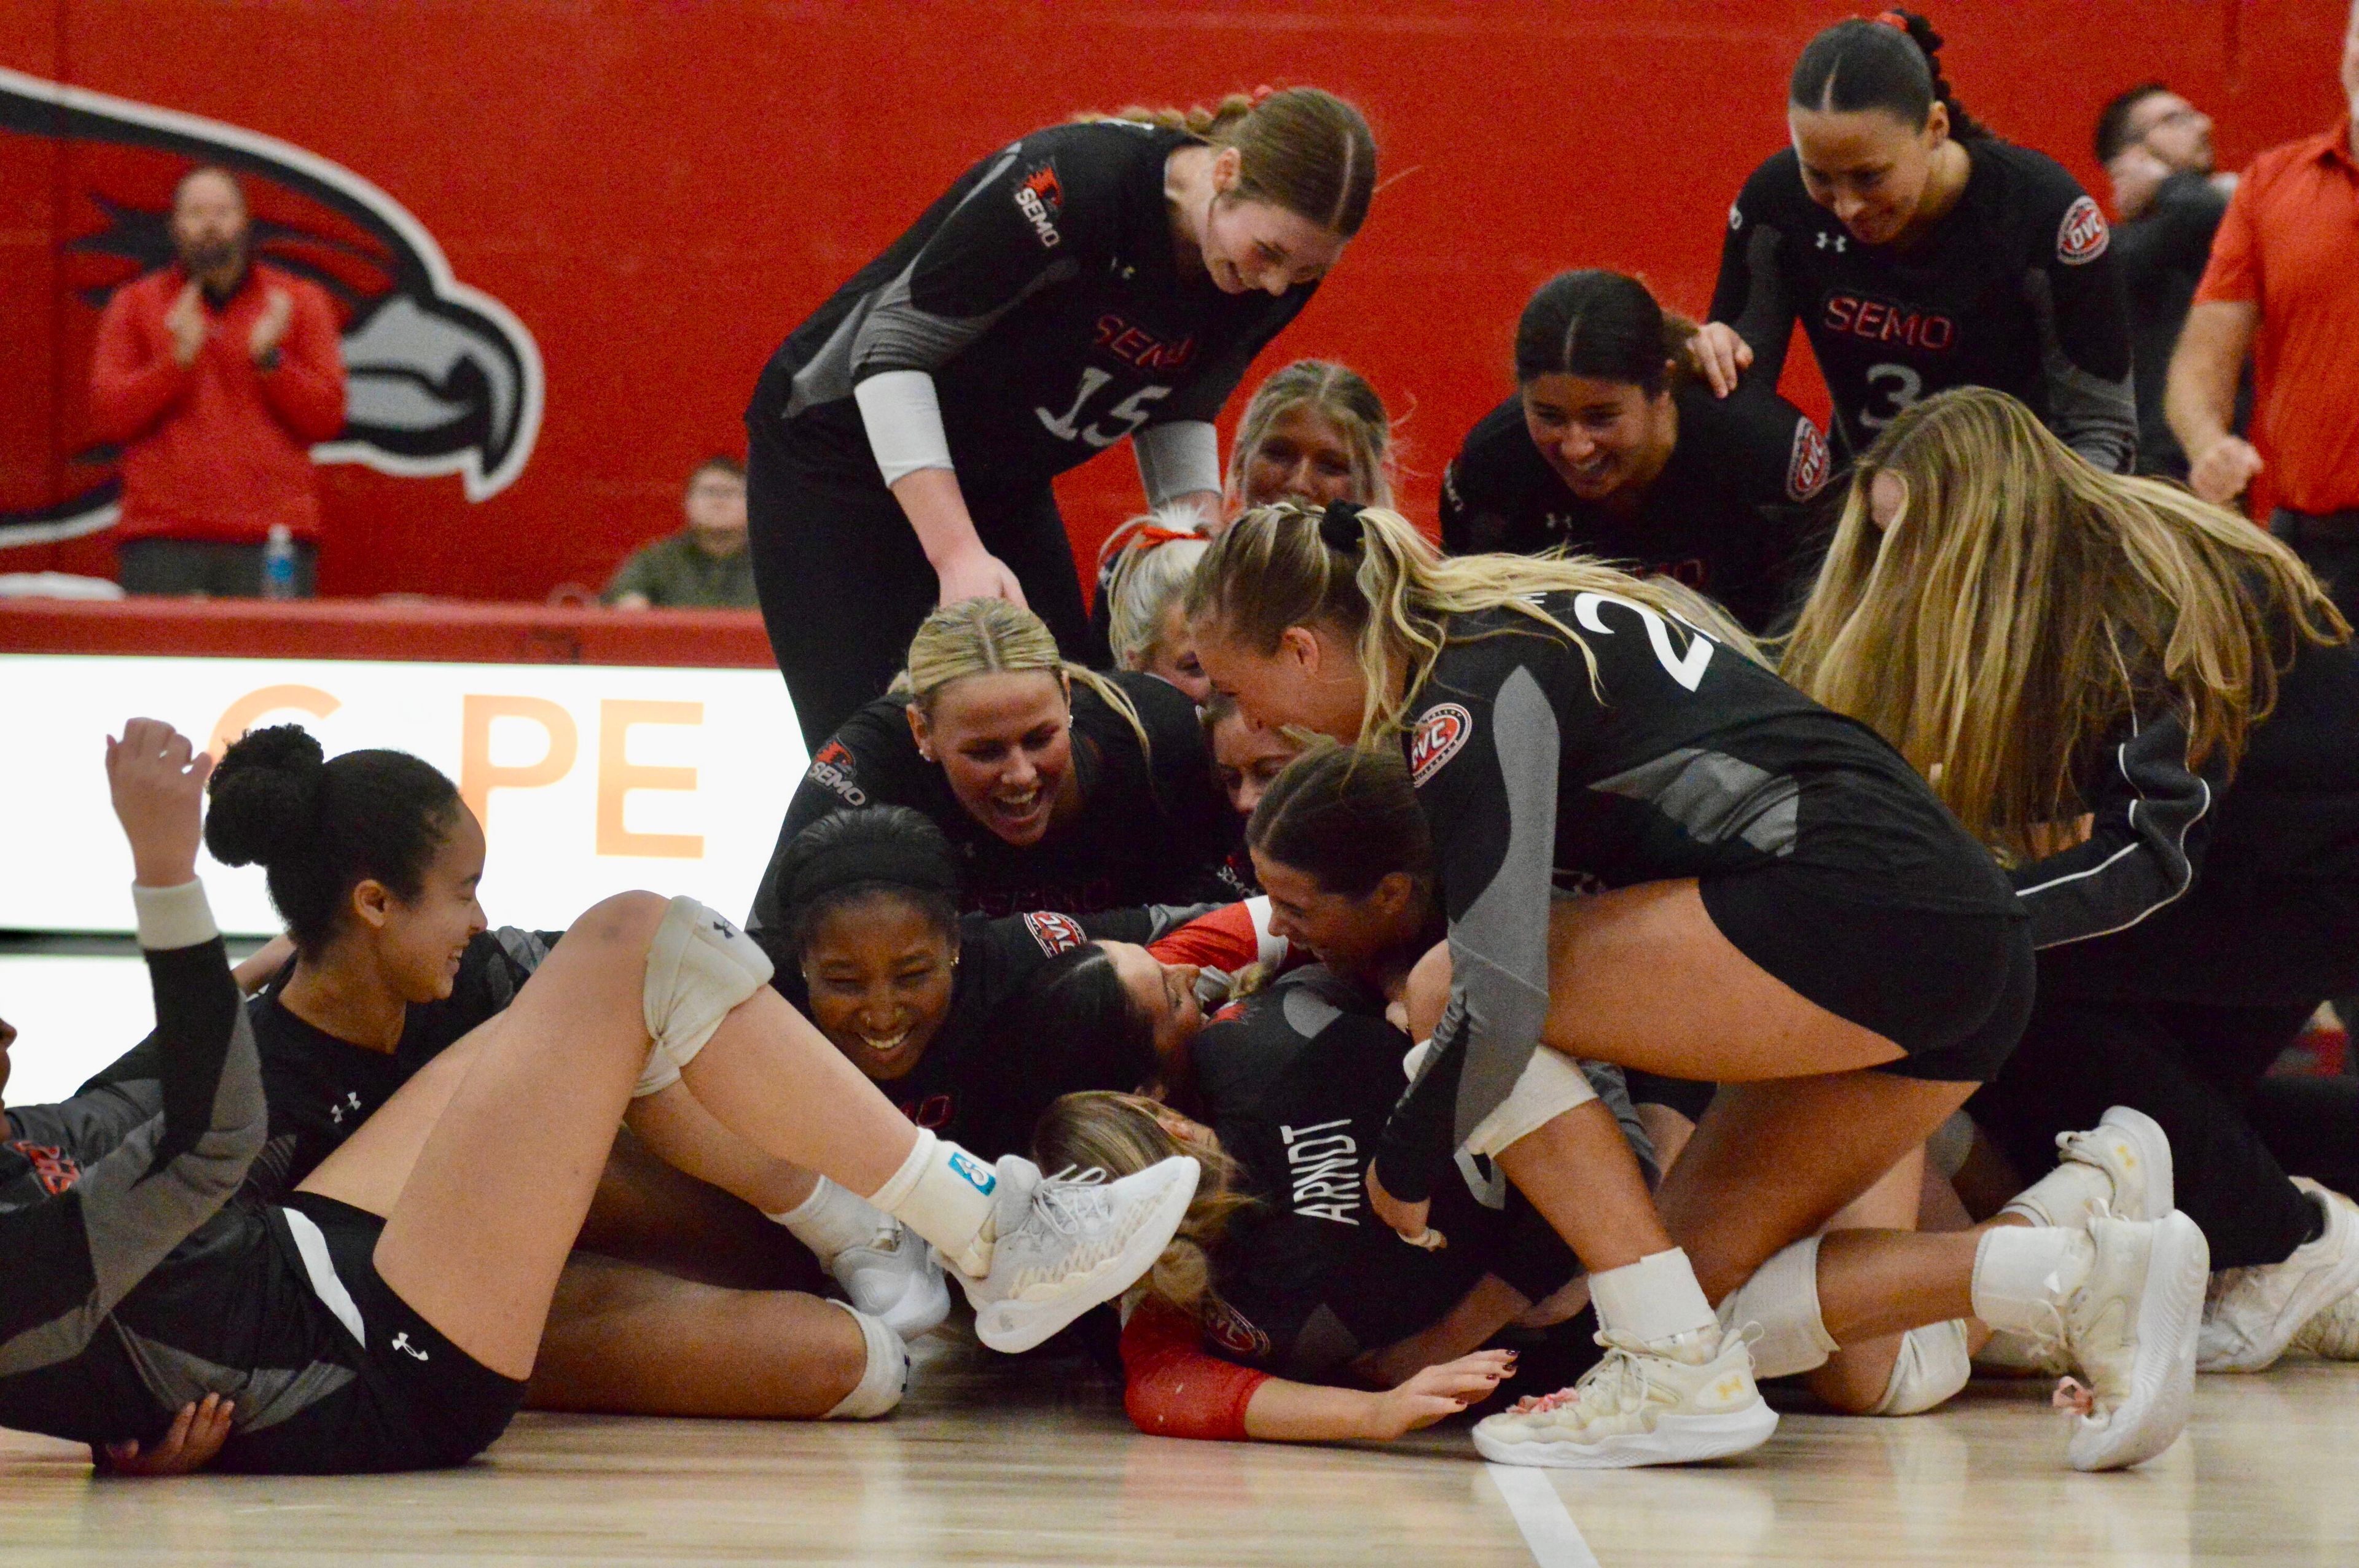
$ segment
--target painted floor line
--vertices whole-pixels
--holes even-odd
[[[1601,1568],[1598,1562],[1544,1469],[1491,1464],[1486,1466],[1539,1568]]]

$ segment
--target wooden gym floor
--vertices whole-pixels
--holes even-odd
[[[41,1438],[0,1433],[0,1562],[71,1564],[506,1563],[585,1564],[718,1563],[1229,1564],[1735,1564],[1758,1563],[2166,1565],[2213,1562],[2351,1566],[2359,1552],[2359,1369],[2293,1359],[2265,1377],[2203,1379],[2189,1438],[2142,1471],[2085,1477],[2063,1467],[2061,1429],[2039,1385],[1978,1383],[1940,1413],[1897,1422],[1789,1414],[1768,1447],[1741,1461],[1688,1469],[1592,1474],[1505,1470],[1480,1464],[1462,1426],[1419,1434],[1388,1449],[1193,1443],[1137,1436],[1108,1380],[1079,1362],[1017,1366],[939,1337],[920,1343],[920,1379],[896,1416],[869,1425],[706,1422],[525,1414],[485,1459],[461,1472],[386,1477],[93,1481],[81,1450]]]

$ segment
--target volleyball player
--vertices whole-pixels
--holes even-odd
[[[1230,507],[1236,511],[1291,497],[1319,505],[1338,500],[1392,506],[1395,457],[1390,418],[1375,390],[1358,372],[1334,362],[1304,359],[1279,368],[1257,386],[1238,422],[1223,490]]]
[[[1201,706],[1210,692],[1193,652],[1181,602],[1189,576],[1204,551],[1204,538],[1192,529],[1177,529],[1169,520],[1153,514],[1135,521],[1108,541],[1112,553],[1100,580],[1099,603],[1104,610],[1110,669],[1138,671],[1159,677]]]
[[[2095,472],[2067,451],[2012,397],[1968,388],[1929,400],[1898,417],[1862,459],[1829,559],[1786,654],[1788,676],[1828,706],[1869,723],[1898,747],[1969,829],[2005,856],[2039,948],[2038,1000],[2018,1052],[1966,1108],[2027,1178],[2046,1173],[2061,1134],[2064,1163],[2021,1205],[2037,1217],[2094,1199],[2117,1204],[2106,1151],[2074,1134],[2116,1100],[2149,1114],[2169,1137],[2179,1206],[2202,1227],[2221,1278],[2206,1308],[2199,1364],[2210,1370],[2259,1370],[2359,1286],[2359,1206],[2310,1181],[2288,1177],[2242,1106],[2320,1002],[2359,983],[2359,920],[2346,892],[2356,873],[2346,828],[2359,763],[2359,664],[2342,618],[2308,570],[2276,539],[2171,484]]]
[[[965,1264],[985,1342],[1022,1348],[1126,1284],[1168,1238],[1194,1187],[1194,1168],[1171,1167],[1141,1186],[1077,1188],[1006,1160],[995,1171],[909,1126],[765,986],[769,965],[743,935],[692,903],[631,893],[605,901],[578,920],[504,1012],[432,1061],[318,1169],[285,1206],[230,1202],[267,1129],[252,1037],[193,867],[207,760],[165,725],[136,719],[109,749],[110,783],[135,855],[143,940],[158,986],[161,1076],[154,1094],[11,1110],[14,1126],[58,1151],[0,1217],[14,1236],[8,1316],[20,1326],[0,1350],[0,1422],[94,1444],[155,1443],[199,1395],[234,1400],[220,1463],[234,1469],[335,1472],[460,1464],[497,1437],[520,1400],[558,1280],[623,1112],[669,1156],[699,1163],[712,1146],[692,1118],[724,1119],[762,1160],[800,1159],[876,1197]],[[870,1393],[889,1407],[905,1369],[896,1357]]]
[[[1581,1385],[1477,1433],[1488,1454],[1523,1463],[1605,1465],[1702,1457],[1760,1442],[1762,1428],[1725,1411],[1721,1391],[1751,1384],[1753,1359],[1709,1303],[1744,1290],[1735,1314],[1815,1355],[1919,1325],[1976,1315],[1998,1327],[2060,1331],[2096,1390],[2070,1450],[2083,1469],[2138,1463],[2175,1441],[2191,1400],[2192,1350],[2205,1274],[2202,1233],[2181,1215],[1948,1236],[1817,1230],[1924,1141],[2007,1056],[2029,1008],[2033,965],[2026,915],[1998,869],[1890,749],[1664,609],[1693,600],[1592,563],[1493,556],[1440,559],[1397,514],[1338,506],[1318,514],[1281,506],[1249,513],[1215,543],[1192,589],[1190,611],[1207,673],[1254,718],[1403,748],[1434,837],[1450,937],[1423,965],[1448,973],[1446,996],[1410,990],[1410,1019],[1433,1046],[1381,1140],[1367,1176],[1372,1207],[1404,1235],[1421,1236],[1432,1186],[1512,1095],[1537,1045],[1723,1087],[1662,1186],[1659,1216],[1612,1116],[1584,1105],[1564,1114],[1580,1155],[1511,1175],[1586,1262],[1609,1356]],[[1599,889],[1550,915],[1559,884]]]
[[[1084,651],[1084,610],[1049,481],[1130,438],[1150,506],[1180,503],[1217,522],[1221,477],[1212,420],[1259,350],[1295,317],[1364,220],[1375,184],[1375,146],[1359,112],[1339,97],[1305,86],[1189,113],[1139,111],[1036,131],[984,159],[792,334],[766,366],[748,410],[751,543],[767,629],[813,752],[891,677],[909,634],[932,606],[990,595],[1030,605],[1070,654]]]
[[[1003,600],[979,599],[945,606],[928,616],[908,648],[907,689],[867,704],[818,751],[787,812],[776,854],[757,892],[748,925],[759,931],[783,923],[777,886],[780,858],[802,830],[831,812],[875,805],[906,805],[931,819],[960,853],[962,908],[995,914],[1048,910],[1077,914],[1155,903],[1223,902],[1234,895],[1218,875],[1236,839],[1236,825],[1218,795],[1192,702],[1168,683],[1142,674],[1097,675],[1064,660],[1040,618]]]
[[[1452,553],[1571,551],[1620,562],[1645,575],[1668,575],[1716,600],[1751,629],[1765,630],[1782,605],[1784,581],[1802,532],[1798,510],[1825,485],[1832,465],[1818,427],[1763,382],[1723,402],[1686,371],[1694,323],[1666,314],[1640,280],[1605,270],[1560,274],[1534,294],[1518,322],[1514,358],[1518,391],[1476,424],[1443,475],[1440,515],[1443,543]]]
[[[1746,379],[1775,387],[1798,319],[1827,382],[1843,459],[1854,458],[1904,408],[1936,391],[1969,384],[1995,387],[2022,398],[2064,442],[2103,470],[2129,472],[2137,436],[2126,309],[2105,222],[2095,201],[2051,158],[1995,138],[1959,105],[1939,69],[1940,37],[1920,16],[1888,11],[1836,24],[1811,39],[1792,72],[1788,113],[1793,145],[1760,165],[1732,206],[1710,324],[1699,335],[1697,359],[1716,393]]]

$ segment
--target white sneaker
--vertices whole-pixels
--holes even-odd
[[[2347,1361],[2359,1360],[2359,1291],[2346,1295],[2316,1314],[2295,1336],[2289,1347],[2326,1359]]]
[[[2086,1232],[2093,1257],[2084,1282],[2058,1305],[2063,1345],[2090,1384],[2067,1450],[2073,1467],[2086,1471],[2131,1466],[2167,1450],[2184,1429],[2191,1406],[2197,1338],[2208,1271],[2208,1248],[2199,1227],[2175,1211],[2156,1222],[2093,1217]]]
[[[2174,1174],[2170,1146],[2163,1129],[2151,1118],[2127,1106],[2112,1106],[2095,1129],[2058,1135],[2060,1160],[2057,1168],[2011,1200],[2005,1208],[2028,1216],[2036,1225],[2083,1229],[2099,1213],[2116,1218],[2153,1221],[2161,1219],[2175,1208]]]
[[[1757,1392],[1747,1338],[1712,1327],[1653,1344],[1599,1333],[1607,1355],[1571,1389],[1526,1400],[1477,1423],[1473,1439],[1484,1458],[1502,1464],[1543,1467],[1614,1468],[1682,1463],[1722,1457],[1758,1447],[1775,1432],[1778,1419]]]
[[[2304,1244],[2283,1262],[2223,1271],[2216,1280],[2202,1320],[2198,1366],[2204,1372],[2260,1372],[2275,1362],[2309,1322],[2359,1289],[2359,1206],[2309,1179],[2295,1176],[2294,1184],[2316,1197],[2326,1212],[2326,1231],[2316,1240]]]
[[[1011,1154],[999,1160],[995,1207],[980,1243],[951,1264],[975,1309],[978,1337],[992,1349],[1011,1353],[1028,1349],[1048,1339],[1090,1308],[1119,1295],[1152,1267],[1174,1235],[1194,1195],[1201,1168],[1194,1159],[1179,1155],[1110,1184],[1099,1170],[1046,1179],[1030,1161]],[[972,1264],[988,1270],[978,1278]]]
[[[827,1260],[827,1270],[842,1287],[854,1308],[879,1320],[904,1339],[914,1338],[940,1325],[949,1314],[950,1296],[942,1268],[929,1244],[897,1220],[888,1219],[869,1242],[844,1249]]]

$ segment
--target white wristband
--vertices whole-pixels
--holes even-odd
[[[1149,507],[1160,507],[1186,494],[1202,492],[1219,492],[1222,487],[1217,432],[1212,423],[1200,420],[1184,420],[1146,427],[1133,434],[1132,446]]]
[[[885,372],[861,381],[853,391],[861,412],[873,452],[887,488],[910,473],[926,469],[953,469],[933,378],[922,370]]]
[[[134,883],[132,890],[139,944],[144,949],[165,950],[194,946],[214,939],[220,935],[200,880],[159,889]]]

